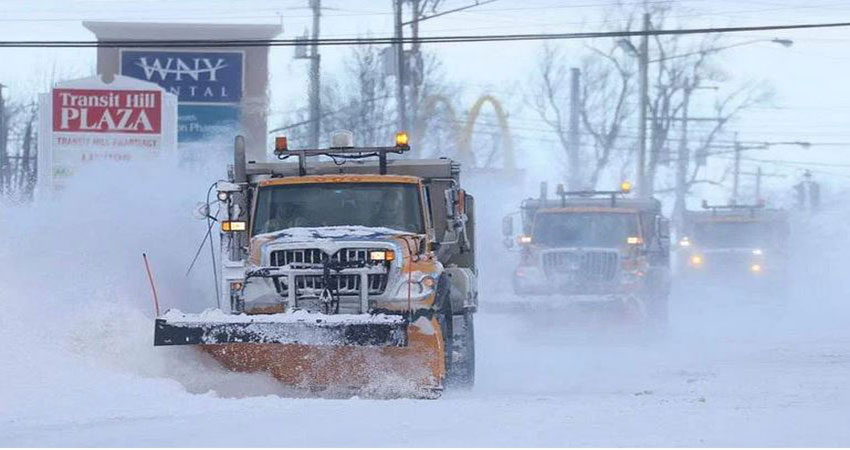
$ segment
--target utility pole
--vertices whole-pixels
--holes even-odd
[[[321,0],[310,0],[310,4],[313,14],[311,54],[310,57],[311,61],[310,74],[310,88],[309,99],[310,105],[309,148],[319,148],[319,139],[321,131],[320,65],[320,56],[318,52],[318,41],[320,33]]]
[[[11,173],[10,168],[10,162],[7,151],[7,142],[8,132],[6,120],[5,101],[3,95],[3,90],[6,86],[0,83],[0,195],[6,192],[6,188]]]
[[[761,183],[763,174],[762,173],[762,169],[760,165],[759,167],[757,167],[756,175],[755,194],[755,200],[757,203],[761,201]]]
[[[419,63],[420,59],[420,44],[418,40],[419,34],[419,18],[420,0],[411,0],[411,39],[410,64],[411,72],[406,74],[410,80],[411,119],[414,128],[419,128],[419,114],[420,88],[422,80],[422,68]],[[412,134],[417,150],[419,142],[420,130],[416,129],[409,129],[405,128],[405,130]]]
[[[736,203],[738,199],[739,188],[740,170],[742,147],[738,139],[738,135],[736,131],[735,135],[734,150],[734,168],[733,187],[732,200]]]
[[[570,103],[568,138],[570,152],[568,155],[569,173],[568,184],[571,190],[581,190],[579,151],[580,141],[579,124],[580,126],[580,70],[577,68],[571,68],[571,80]]]
[[[684,79],[685,86],[683,92],[682,117],[682,124],[679,148],[677,156],[677,164],[675,194],[674,219],[680,225],[686,208],[687,182],[687,173],[690,160],[690,153],[688,147],[688,121],[689,101],[692,91],[688,79]]]
[[[498,0],[477,0],[471,4],[439,12],[435,10],[443,0],[394,0],[394,6],[396,13],[396,32],[395,37],[400,39],[403,35],[403,26],[411,25],[411,48],[405,57],[402,44],[395,47],[397,65],[396,77],[403,82],[397,96],[397,103],[404,106],[399,115],[400,128],[409,132],[412,146],[414,152],[418,151],[424,135],[424,123],[428,118],[422,116],[421,106],[422,94],[421,90],[424,82],[425,68],[421,52],[421,44],[419,37],[420,22],[492,3]],[[399,23],[399,17],[403,16],[402,5],[406,1],[411,4],[410,20]],[[432,10],[431,14],[426,15],[425,10],[430,5]],[[404,90],[404,85],[409,85],[409,93]],[[402,65],[397,63],[402,60],[406,62],[401,70]],[[406,108],[409,99],[410,107]],[[404,75],[399,73],[404,69]]]
[[[643,13],[643,34],[641,41],[639,52],[639,116],[638,139],[637,176],[637,186],[638,196],[644,197],[650,194],[652,189],[646,185],[646,153],[648,94],[648,69],[649,59],[648,51],[649,47],[650,13]]]
[[[397,105],[399,125],[400,130],[408,130],[407,109],[405,95],[406,73],[406,64],[404,52],[402,15],[403,11],[403,0],[394,0],[395,14],[396,63],[397,101]]]

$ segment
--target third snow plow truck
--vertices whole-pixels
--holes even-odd
[[[669,223],[662,215],[660,202],[653,198],[627,198],[632,186],[625,181],[617,191],[582,191],[568,192],[559,184],[556,194],[561,198],[553,200],[548,198],[546,184],[542,182],[540,198],[525,199],[521,206],[522,231],[516,239],[520,252],[520,262],[513,275],[513,292],[524,299],[518,303],[525,309],[541,308],[546,309],[574,306],[613,306],[650,325],[666,324],[670,281],[669,258]],[[513,247],[513,216],[506,216],[503,227],[507,245]]]
[[[361,392],[381,395],[438,396],[445,384],[470,387],[474,378],[473,314],[477,308],[477,274],[475,265],[473,197],[460,188],[459,165],[449,159],[419,160],[388,160],[388,154],[401,154],[409,150],[406,133],[398,133],[395,147],[355,148],[351,132],[334,133],[329,149],[289,150],[285,138],[276,138],[274,154],[280,159],[298,162],[247,163],[241,137],[236,139],[235,160],[227,181],[217,183],[221,230],[221,309],[192,315],[170,310],[155,320],[155,345],[197,345],[229,369],[237,371],[267,372],[284,383],[314,392]]]
[[[704,201],[702,211],[686,211],[683,226],[679,233],[677,261],[678,278],[688,285],[698,283],[726,287],[736,285],[782,289],[787,278],[788,253],[787,244],[790,235],[789,216],[786,210],[768,208],[762,203],[746,205],[732,203],[725,205],[711,205]]]

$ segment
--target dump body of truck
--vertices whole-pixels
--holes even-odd
[[[474,375],[474,344],[472,317],[477,308],[477,277],[474,254],[474,198],[460,188],[459,165],[451,160],[386,160],[386,153],[401,153],[405,148],[358,149],[344,148],[279,153],[281,158],[298,157],[300,162],[246,163],[238,145],[229,181],[219,184],[219,200],[223,203],[220,301],[229,308],[213,315],[169,313],[157,320],[157,345],[198,345],[231,370],[268,372],[285,383],[314,390],[375,388],[391,384],[414,387],[418,394],[439,392],[448,378],[460,385],[471,385]],[[335,160],[306,162],[324,155]]]

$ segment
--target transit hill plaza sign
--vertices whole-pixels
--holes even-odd
[[[154,84],[119,76],[110,83],[105,83],[98,76],[58,83],[50,94],[41,94],[39,100],[40,113],[39,150],[39,180],[42,186],[51,188],[63,186],[65,179],[86,163],[101,161],[113,161],[128,162],[151,159],[176,150],[176,97]]]
[[[53,112],[53,132],[85,132],[146,134],[157,135],[161,133],[162,106],[162,92],[158,90],[154,91],[131,91],[58,88],[53,90],[52,98]]]

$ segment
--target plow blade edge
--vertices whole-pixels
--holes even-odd
[[[258,317],[249,321],[219,322],[211,322],[187,320],[172,320],[165,318],[159,318],[155,320],[154,346],[220,344],[237,343],[292,344],[315,346],[361,346],[384,347],[405,347],[407,343],[407,322],[402,318],[386,318],[382,320],[371,320],[347,322],[337,321],[288,321],[266,320]]]

